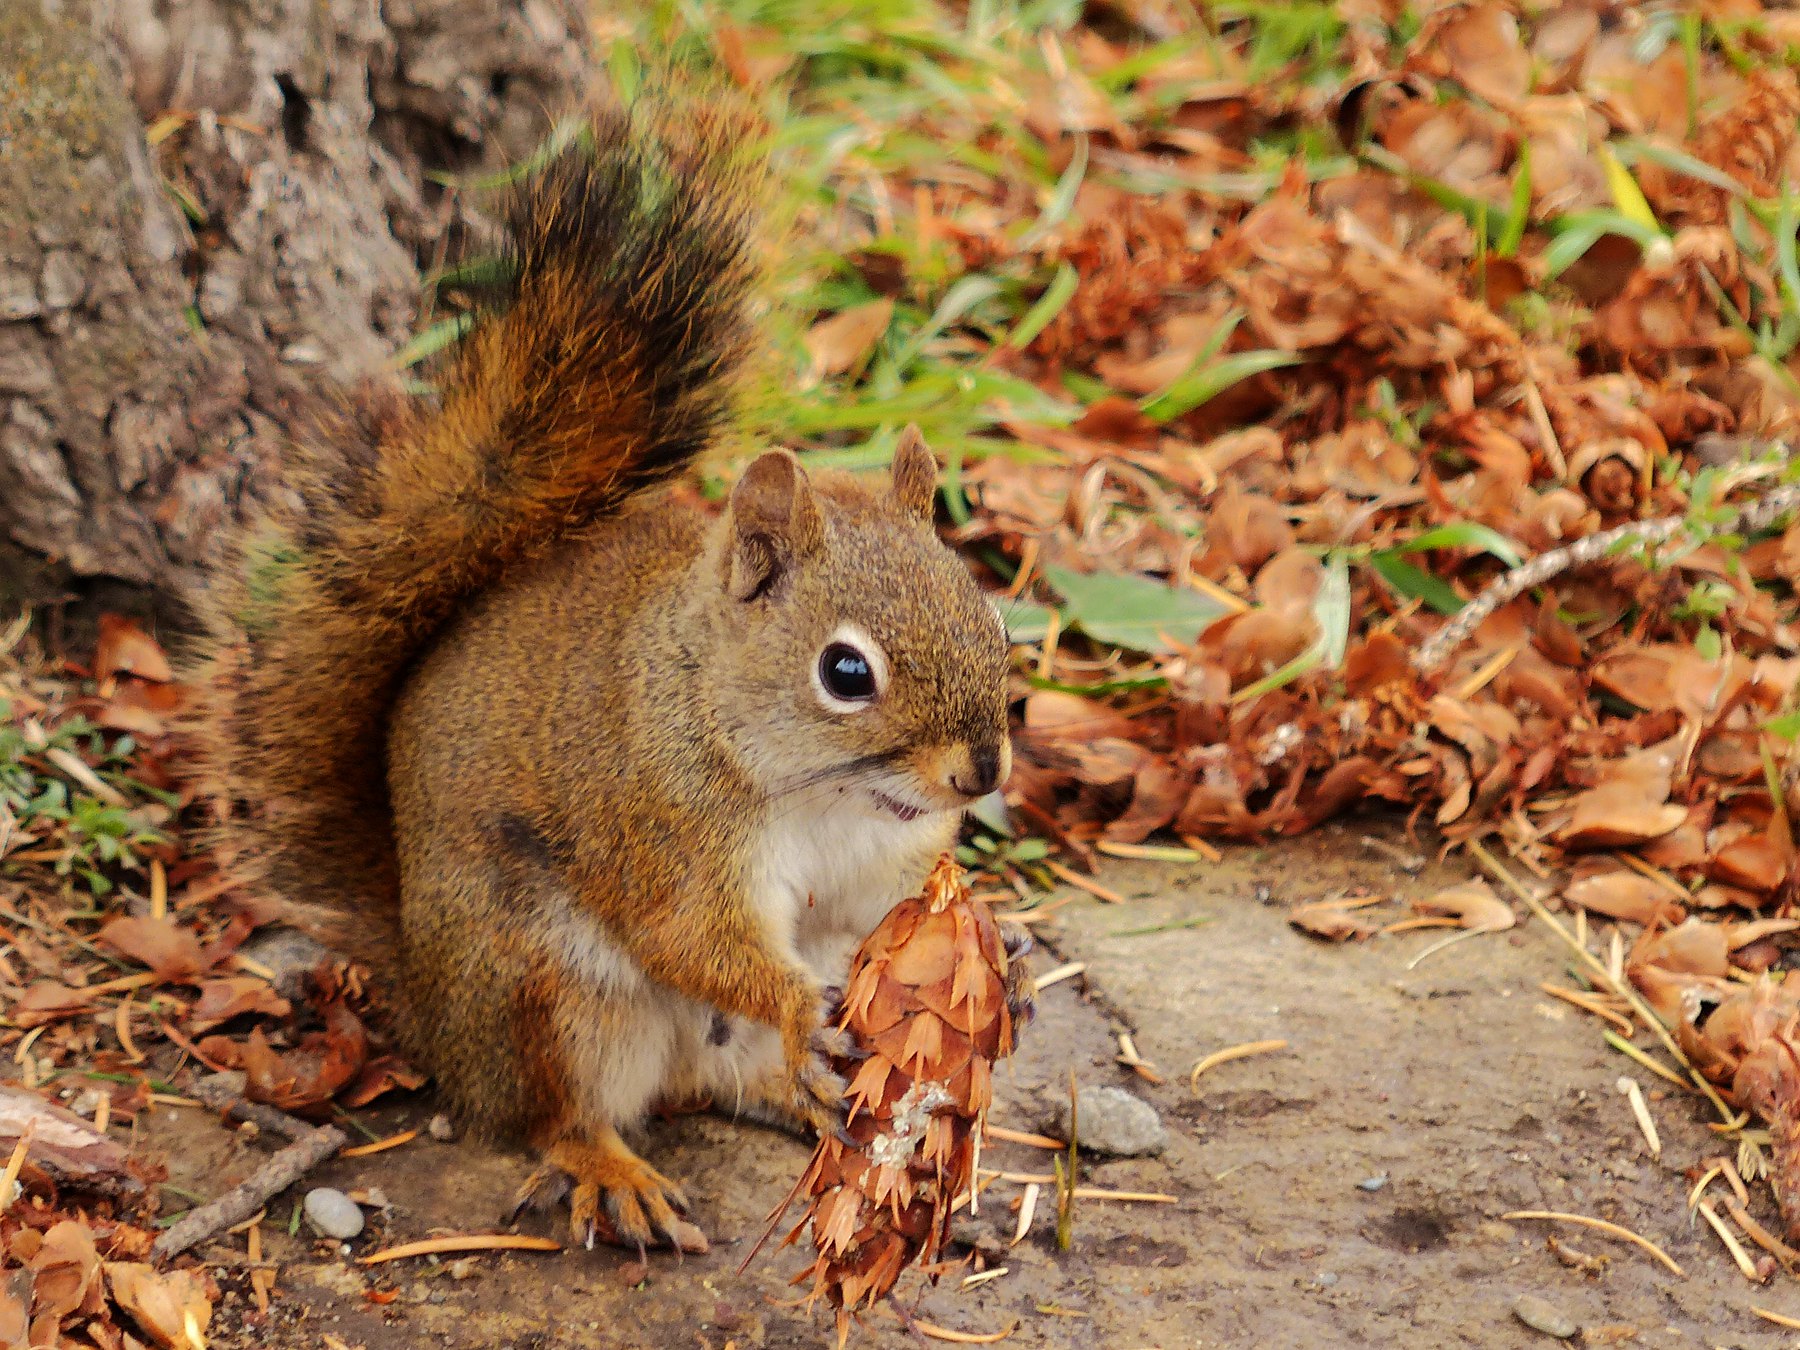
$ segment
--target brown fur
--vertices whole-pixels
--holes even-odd
[[[725,120],[680,123],[603,112],[593,119],[591,145],[573,147],[522,192],[514,209],[509,283],[444,372],[435,410],[377,389],[293,449],[286,471],[291,498],[239,542],[242,566],[226,570],[202,604],[214,647],[198,683],[211,692],[196,721],[216,795],[230,805],[223,844],[256,882],[329,926],[336,940],[378,965],[392,957],[400,903],[382,755],[383,725],[406,667],[459,606],[503,574],[690,463],[730,411],[731,379],[750,343],[745,311],[752,280],[751,177],[725,147],[742,131]],[[665,198],[653,214],[642,203],[653,190]]]

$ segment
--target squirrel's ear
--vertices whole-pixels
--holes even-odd
[[[795,456],[786,450],[766,452],[751,463],[733,490],[730,506],[731,536],[727,584],[733,598],[747,600],[767,591],[788,568],[817,549],[823,540],[823,521],[807,475]]]
[[[922,521],[931,522],[937,484],[938,466],[919,429],[915,424],[908,424],[902,433],[892,461],[891,474],[894,497],[903,510]]]

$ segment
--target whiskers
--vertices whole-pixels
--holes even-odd
[[[848,790],[871,787],[892,777],[892,765],[902,752],[896,749],[862,756],[820,769],[807,771],[776,787],[770,795],[777,808],[767,817],[771,823],[784,821],[800,811],[821,806],[833,796]]]

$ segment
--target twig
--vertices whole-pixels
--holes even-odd
[[[420,1255],[497,1250],[560,1251],[563,1245],[553,1239],[525,1235],[493,1234],[483,1235],[449,1236],[422,1240],[382,1250],[360,1259],[360,1265],[371,1265]]]
[[[315,1127],[271,1106],[250,1101],[242,1096],[242,1086],[233,1074],[218,1074],[194,1084],[191,1094],[203,1104],[232,1119],[249,1122],[261,1129],[296,1142],[312,1134]]]
[[[1679,535],[1689,522],[1687,516],[1671,516],[1645,521],[1634,521],[1582,538],[1542,554],[1499,576],[1458,612],[1451,621],[1425,641],[1414,653],[1413,664],[1421,673],[1433,673],[1494,612],[1527,591],[1570,569],[1601,560],[1622,545],[1662,546]],[[1800,485],[1775,488],[1760,498],[1750,501],[1727,520],[1709,529],[1709,533],[1751,533],[1800,506]]]
[[[1016,1130],[988,1123],[986,1133],[989,1138],[1005,1142],[1010,1142],[1053,1151],[1061,1151],[1067,1147],[1067,1142],[1039,1134]]]
[[[239,1185],[191,1211],[157,1238],[152,1247],[152,1258],[160,1264],[249,1217],[318,1164],[336,1154],[345,1144],[345,1136],[333,1126],[320,1126],[281,1149]]]
[[[1501,1219],[1508,1222],[1527,1219],[1565,1222],[1587,1227],[1635,1244],[1653,1256],[1678,1277],[1685,1278],[1686,1272],[1656,1244],[1636,1233],[1619,1225],[1593,1217],[1554,1211],[1515,1211],[1502,1214]]]
[[[1760,1274],[1744,1249],[1717,1214],[1709,1202],[1702,1200],[1697,1207],[1698,1211],[1722,1242],[1742,1274],[1752,1283],[1766,1283],[1766,1277]]]
[[[220,1075],[198,1083],[193,1095],[228,1117],[250,1121],[259,1128],[291,1140],[237,1186],[189,1212],[156,1239],[152,1247],[152,1259],[159,1264],[245,1220],[321,1162],[337,1154],[346,1144],[346,1136],[333,1126],[312,1127],[272,1107],[243,1100],[233,1079]]]
[[[1068,884],[1086,892],[1105,903],[1114,904],[1125,904],[1125,898],[1114,891],[1078,873],[1061,863],[1052,859],[1046,861],[1045,866],[1054,874]]]
[[[1286,1049],[1289,1043],[1283,1039],[1270,1039],[1240,1044],[1216,1051],[1197,1061],[1190,1073],[1190,1090],[1197,1090],[1198,1079],[1211,1069],[1221,1064],[1267,1053],[1271,1053]]]
[[[1737,1199],[1727,1198],[1724,1202],[1726,1210],[1752,1240],[1773,1256],[1791,1273],[1800,1268],[1800,1254],[1772,1234],[1757,1221]]]

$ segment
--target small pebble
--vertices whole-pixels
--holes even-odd
[[[440,1112],[432,1117],[427,1128],[430,1137],[440,1142],[449,1142],[455,1139],[455,1128],[449,1116]]]
[[[353,1239],[363,1230],[364,1216],[359,1206],[342,1192],[329,1188],[315,1188],[307,1193],[304,1199],[304,1211],[307,1219],[314,1229],[323,1236],[340,1240]]]
[[[1389,1178],[1387,1174],[1379,1174],[1365,1179],[1357,1183],[1359,1189],[1371,1193],[1379,1191],[1387,1185]]]
[[[1167,1146],[1167,1131],[1154,1108],[1133,1094],[1115,1087],[1081,1087],[1078,1091],[1078,1144],[1081,1150],[1125,1157],[1159,1153]],[[1056,1100],[1052,1130],[1065,1139],[1069,1128],[1069,1102],[1065,1094]]]
[[[1316,1284],[1322,1288],[1331,1288],[1339,1282],[1340,1277],[1336,1272],[1326,1271],[1320,1273],[1316,1278]]]
[[[450,1261],[445,1267],[451,1278],[459,1281],[471,1278],[478,1272],[478,1258],[470,1256]]]
[[[1513,1313],[1518,1320],[1533,1329],[1556,1338],[1566,1340],[1573,1338],[1579,1331],[1578,1324],[1546,1300],[1535,1295],[1526,1294],[1518,1298],[1513,1307]]]

